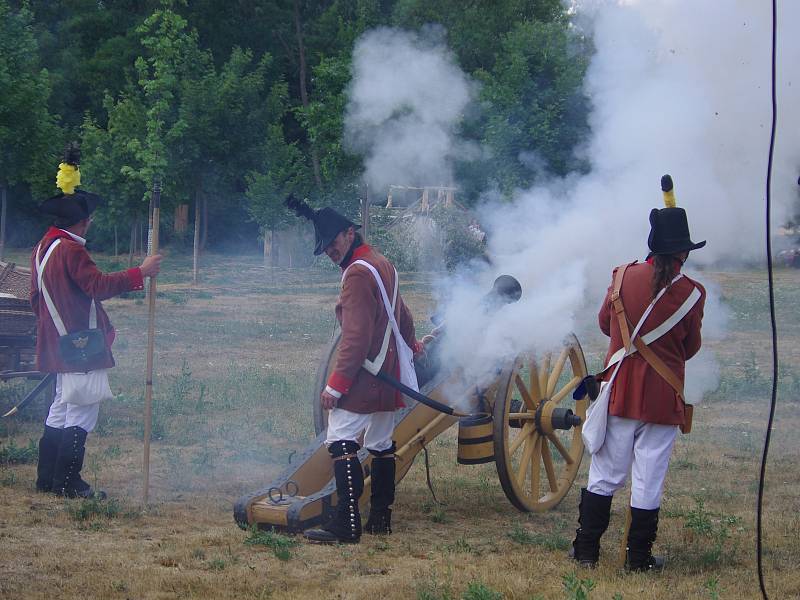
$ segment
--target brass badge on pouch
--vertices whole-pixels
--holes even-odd
[[[79,349],[83,349],[87,346],[88,340],[88,336],[84,337],[78,337],[73,339],[72,342],[75,348]]]

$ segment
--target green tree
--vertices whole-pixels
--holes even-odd
[[[582,166],[574,157],[573,150],[588,132],[588,103],[582,92],[582,83],[588,61],[585,41],[572,32],[565,22],[557,20],[549,23],[530,21],[518,23],[503,39],[501,51],[491,74],[481,70],[478,74],[484,83],[481,96],[484,106],[483,140],[493,149],[491,168],[504,188],[531,185],[537,175],[537,167],[561,176]]]
[[[104,103],[106,111],[106,127],[101,127],[95,119],[87,114],[82,129],[83,150],[82,169],[87,187],[104,196],[106,203],[103,210],[97,213],[95,225],[101,234],[100,242],[107,241],[112,234],[116,243],[119,225],[128,224],[132,225],[143,218],[147,207],[145,193],[148,187],[139,174],[144,168],[141,158],[146,135],[146,110],[140,97],[133,91],[122,95],[117,101],[107,95]],[[115,242],[115,252],[119,249]]]
[[[37,46],[32,27],[33,15],[26,5],[18,10],[12,10],[7,0],[0,0],[0,87],[3,91],[0,114],[0,259],[4,252],[8,189],[10,185],[23,184],[33,189],[35,196],[55,192],[52,181],[47,175],[53,175],[57,148],[61,148],[60,133],[53,116],[49,112],[47,104],[50,93],[49,73],[39,67]]]

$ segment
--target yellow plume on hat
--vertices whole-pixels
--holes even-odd
[[[676,208],[676,202],[675,198],[672,177],[668,174],[664,174],[661,179],[661,187],[663,194],[664,203],[666,208]]]
[[[76,187],[80,185],[80,172],[79,168],[80,160],[80,149],[76,141],[68,144],[65,150],[63,160],[59,165],[59,169],[56,179],[56,186],[66,195],[73,195]]]
[[[80,185],[80,172],[78,167],[67,163],[59,163],[59,170],[56,179],[56,185],[64,194],[69,195],[74,194],[75,188]]]

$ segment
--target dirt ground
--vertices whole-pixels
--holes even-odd
[[[578,490],[587,477],[588,456],[563,503],[543,514],[522,514],[503,495],[494,465],[457,466],[454,429],[439,437],[430,445],[431,475],[439,505],[426,488],[424,462],[418,459],[398,489],[393,536],[365,536],[358,546],[328,547],[305,545],[298,536],[256,537],[233,524],[232,507],[238,496],[264,486],[314,435],[310,400],[316,367],[335,329],[332,311],[339,280],[333,268],[268,271],[256,257],[204,256],[201,285],[191,286],[191,262],[171,256],[158,283],[157,345],[150,504],[142,507],[142,430],[147,309],[141,293],[105,303],[118,331],[112,387],[120,396],[103,406],[97,431],[89,436],[84,477],[111,495],[106,503],[69,501],[35,493],[35,447],[48,406],[40,399],[17,417],[0,421],[0,598],[96,598],[150,600],[217,598],[398,598],[437,599],[634,598],[759,598],[755,548],[758,475],[769,407],[771,372],[766,276],[760,271],[704,273],[701,278],[718,288],[729,312],[727,338],[707,342],[720,361],[720,384],[695,411],[694,432],[678,440],[668,476],[656,550],[668,556],[668,569],[661,575],[625,575],[618,562],[627,494],[617,494],[598,570],[578,572],[565,555],[576,525]],[[800,270],[781,270],[775,276],[781,358],[779,400],[768,463],[763,526],[765,583],[771,598],[800,598],[798,519],[800,512],[800,452],[797,433],[800,401],[800,326],[797,319]],[[431,274],[403,274],[403,293],[418,322],[420,335],[430,328]],[[12,406],[33,384],[0,384],[0,410]],[[588,360],[598,360],[604,349],[600,337],[583,341]],[[99,262],[105,268],[123,268],[123,263],[108,258]]]

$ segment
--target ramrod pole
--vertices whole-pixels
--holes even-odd
[[[148,289],[148,339],[146,363],[146,378],[145,401],[144,428],[143,486],[143,505],[147,506],[149,497],[149,480],[150,446],[152,426],[153,369],[156,284],[155,276],[151,276]],[[152,210],[150,240],[150,256],[158,254],[159,234],[160,204],[161,187],[159,179],[155,177],[153,185],[152,200]]]

